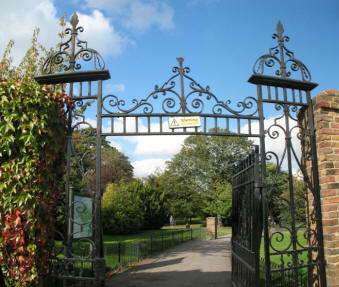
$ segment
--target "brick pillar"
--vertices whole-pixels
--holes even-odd
[[[217,222],[216,217],[209,217],[205,220],[207,220],[206,225],[206,239],[208,240],[212,239],[216,239],[217,237]]]
[[[317,95],[313,100],[314,121],[315,121],[318,162],[320,189],[322,212],[324,241],[325,257],[327,264],[326,270],[327,272],[327,287],[339,287],[339,91],[333,90],[326,90]]]

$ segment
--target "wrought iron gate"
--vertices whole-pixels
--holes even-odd
[[[242,286],[251,287],[259,286],[259,275],[260,277],[259,264],[260,248],[262,229],[263,225],[262,216],[261,188],[259,174],[259,147],[255,146],[253,153],[233,167],[232,194],[232,283],[234,287]]]
[[[69,280],[90,281],[99,286],[104,283],[105,271],[100,210],[101,206],[101,139],[105,136],[199,135],[216,136],[240,136],[252,138],[259,146],[252,155],[235,169],[233,193],[234,213],[233,248],[233,281],[236,286],[254,286],[259,280],[259,269],[265,286],[316,286],[326,287],[326,281],[321,212],[313,114],[310,92],[317,84],[311,82],[311,76],[305,65],[294,57],[294,53],[285,47],[288,37],[283,35],[283,28],[279,21],[274,37],[279,43],[256,61],[249,82],[256,85],[257,95],[247,97],[235,104],[228,99],[219,99],[211,91],[209,86],[203,86],[189,76],[190,68],[183,66],[183,58],[177,58],[179,64],[172,69],[173,75],[161,85],[157,85],[145,98],[132,100],[129,108],[127,101],[112,94],[102,96],[102,81],[111,77],[109,71],[105,69],[103,60],[97,51],[87,47],[87,42],[78,39],[78,34],[84,30],[78,26],[78,19],[75,13],[71,20],[71,27],[64,31],[69,38],[45,63],[42,74],[35,79],[42,84],[67,86],[68,92],[76,107],[75,111],[68,110],[69,123],[67,138],[67,162],[65,194],[57,211],[63,223],[55,238],[61,243],[55,244],[57,251],[51,259],[51,274],[67,287]],[[170,118],[179,116],[200,117],[201,126],[192,128],[169,128],[164,125]],[[95,143],[79,154],[74,147],[75,129],[83,137],[93,137]],[[97,107],[95,127],[78,112],[90,101],[95,101]],[[287,179],[284,193],[276,194],[277,178],[284,171]],[[304,185],[300,192],[294,171],[294,167],[300,170]],[[85,170],[83,164],[91,154],[96,165],[89,170]],[[76,212],[91,214],[87,222],[78,221],[75,216]],[[263,229],[263,265],[259,268],[259,251]],[[83,67],[87,68],[90,62],[94,64],[94,70],[81,71],[80,59],[84,61]],[[95,176],[95,185],[88,183],[88,172]],[[274,175],[269,177],[268,168],[274,163]],[[286,239],[289,244],[279,249],[278,243]],[[298,152],[297,142],[303,143]],[[275,147],[281,147],[281,151],[276,151]],[[268,75],[267,70],[274,70]],[[294,75],[300,76],[295,80]]]

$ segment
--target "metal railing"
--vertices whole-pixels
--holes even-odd
[[[288,287],[301,286],[309,286],[307,282],[308,282],[308,268],[306,267],[298,269],[298,281],[296,286],[296,283],[294,269],[292,268],[271,262],[270,264],[271,268],[271,287],[279,287],[284,286]],[[261,286],[266,286],[265,281],[265,259],[260,256],[260,276]]]
[[[113,270],[117,270],[125,266],[131,265],[137,262],[141,259],[149,256],[153,254],[190,240],[201,238],[201,228],[196,229],[174,230],[174,231],[157,234],[150,235],[150,237],[130,242],[104,243],[104,253],[106,262],[106,266]]]

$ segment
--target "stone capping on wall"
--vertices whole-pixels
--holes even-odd
[[[325,257],[327,264],[326,270],[327,272],[327,287],[339,287],[339,91],[330,89],[322,92],[312,99],[314,116],[314,121],[316,132],[316,139],[318,162],[322,216],[324,240]]]

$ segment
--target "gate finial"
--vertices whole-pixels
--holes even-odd
[[[272,38],[277,40],[277,45],[269,49],[269,53],[265,54],[258,58],[253,67],[253,73],[256,75],[260,74],[262,75],[266,74],[264,70],[267,66],[267,68],[271,68],[276,67],[273,71],[275,77],[284,78],[282,79],[290,78],[292,74],[297,75],[301,78],[301,81],[307,82],[311,82],[311,75],[309,71],[305,65],[300,61],[294,58],[294,53],[285,47],[285,42],[289,42],[289,36],[283,35],[284,31],[283,25],[280,20],[279,20],[276,26],[276,33],[272,34]]]
[[[102,56],[95,50],[87,46],[87,41],[83,41],[78,38],[78,34],[84,31],[83,27],[79,26],[79,16],[74,12],[70,20],[71,28],[66,28],[64,33],[68,38],[59,46],[59,50],[47,58],[41,70],[41,75],[36,77],[36,80],[40,83],[49,83],[51,79],[47,77],[53,78],[53,83],[63,80],[65,79],[54,79],[58,72],[67,72],[69,77],[74,72],[80,70],[83,66],[78,62],[83,61],[87,62],[92,61],[94,68],[91,68],[92,71],[104,71],[105,65]],[[106,79],[111,77],[107,74],[98,76],[98,79]],[[75,77],[72,81],[80,80]]]
[[[176,58],[179,64],[179,66],[183,66],[182,65],[184,61],[184,58],[180,57],[179,57],[177,58]]]
[[[73,30],[75,30],[77,25],[78,25],[79,21],[78,16],[76,12],[74,12],[71,18],[70,22],[73,28]]]
[[[276,30],[279,36],[283,36],[282,35],[284,31],[282,23],[279,21],[281,20],[279,20],[276,27]]]

